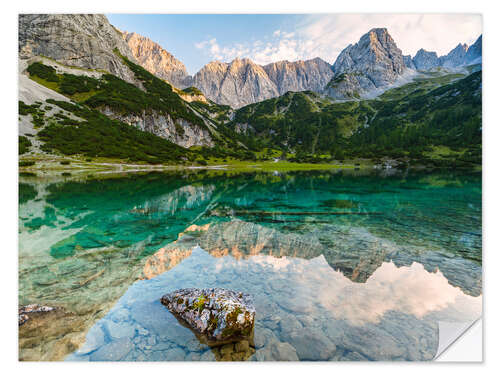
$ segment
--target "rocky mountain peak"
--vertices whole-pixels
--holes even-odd
[[[482,35],[480,35],[478,39],[475,42],[475,43],[468,48],[465,58],[465,62],[468,64],[481,63],[482,61]]]
[[[248,58],[236,58],[229,63],[215,61],[206,65],[194,76],[192,85],[198,88],[210,99],[221,104],[226,104],[236,108],[281,95],[289,91],[302,91],[306,90],[321,91],[333,75],[330,65],[321,59],[317,58],[311,60],[291,62],[287,61],[281,61],[263,66],[257,64]]]
[[[333,65],[334,76],[328,85],[326,91],[330,95],[337,98],[355,97],[372,90],[392,84],[404,71],[406,67],[404,62],[402,53],[388,32],[386,28],[374,28],[362,36],[356,45],[351,44],[342,51]]]
[[[88,69],[101,69],[109,72],[129,82],[134,83],[134,75],[122,62],[121,58],[114,53],[115,49],[132,61],[136,61],[127,44],[123,39],[120,31],[113,27],[104,15],[94,14],[20,14],[19,19],[19,58],[26,58],[42,55],[51,58],[64,65],[75,66]]]
[[[350,45],[341,52],[333,67],[336,76],[343,73],[359,72],[372,73],[383,70],[387,73],[383,75],[373,74],[376,86],[383,84],[396,78],[396,76],[402,73],[405,68],[401,51],[396,45],[386,28],[377,28],[371,30],[360,38],[359,42],[354,45]]]
[[[440,62],[436,52],[427,51],[421,47],[417,52],[413,60],[414,66],[415,64],[416,69],[421,70],[428,70],[440,65]]]
[[[439,57],[436,52],[431,52],[421,48],[412,59],[411,56],[405,56],[405,65],[414,69],[423,70],[427,70],[442,66],[446,68],[452,68],[479,63],[482,61],[482,36],[480,36],[473,45],[469,46],[464,43],[460,43],[446,55]]]
[[[414,63],[413,62],[411,55],[404,55],[403,58],[404,63],[407,68],[413,69],[415,70],[416,68]]]
[[[286,61],[280,61],[262,66],[269,77],[276,85],[281,96],[288,91],[303,91],[308,90],[320,92],[326,85],[333,76],[333,71],[331,65],[319,58],[315,58],[310,60],[292,62]]]
[[[452,50],[445,56],[440,57],[440,62],[442,66],[447,67],[455,67],[463,65],[465,62],[465,57],[468,49],[468,45],[464,43],[464,44],[460,43]]]
[[[147,38],[135,33],[122,32],[122,36],[129,46],[132,53],[141,66],[157,76],[177,87],[184,87],[190,83],[186,81],[189,76],[184,64],[163,48],[158,44]]]

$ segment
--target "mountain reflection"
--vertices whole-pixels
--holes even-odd
[[[85,332],[110,309],[135,281],[141,278],[153,280],[183,271],[186,261],[196,261],[193,251],[198,244],[221,267],[231,260],[233,266],[266,260],[266,268],[272,263],[284,269],[275,270],[273,288],[286,290],[294,277],[286,265],[301,262],[318,266],[326,279],[336,280],[332,286],[316,281],[323,288],[335,290],[344,284],[355,291],[360,300],[350,305],[348,294],[338,290],[337,299],[344,295],[344,301],[317,296],[315,303],[323,304],[324,312],[338,323],[343,313],[352,317],[350,333],[356,323],[356,313],[348,310],[358,306],[360,321],[382,321],[396,312],[415,317],[431,315],[474,297],[480,298],[482,292],[481,255],[481,175],[445,173],[427,175],[413,174],[382,176],[361,172],[301,172],[278,175],[259,173],[232,174],[219,171],[193,173],[160,173],[129,175],[96,179],[20,177],[19,196],[19,304],[35,303],[62,307],[65,315],[58,318],[61,323],[38,327],[35,334],[24,325],[20,330],[20,359],[59,359],[81,345]],[[370,286],[386,274],[383,285],[399,284],[400,280],[387,278],[390,273],[407,276],[402,285],[408,284],[411,275],[422,275],[437,299],[422,295],[413,301],[397,300],[397,293],[404,297],[404,289],[395,289],[393,298],[373,292]],[[199,277],[211,285],[222,286],[225,280]],[[373,311],[374,317],[363,317],[361,309]],[[74,327],[78,334],[70,335],[67,327]],[[350,348],[341,357],[354,355]],[[427,304],[416,302],[420,298],[429,300]],[[251,279],[244,272],[237,277]],[[269,322],[267,329],[273,332],[273,323]],[[377,294],[383,302],[375,303]],[[364,357],[370,358],[375,354],[365,353]],[[303,308],[308,297],[303,295]]]

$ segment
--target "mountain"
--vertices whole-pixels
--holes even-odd
[[[403,58],[404,63],[406,67],[412,69],[416,70],[415,64],[414,64],[412,60],[411,55],[404,55]]]
[[[137,62],[144,68],[153,74],[180,88],[192,86],[201,90],[206,97],[219,104],[231,106],[235,108],[284,94],[288,91],[302,91],[306,90],[321,91],[333,76],[333,71],[328,63],[319,58],[303,61],[280,61],[261,66],[246,58],[242,59],[237,58],[229,63],[215,61],[205,65],[202,69],[193,76],[189,76],[184,64],[163,48],[149,39],[135,33],[124,32],[123,36]]]
[[[448,54],[444,56],[440,57],[440,65],[447,68],[451,68],[461,66],[465,64],[465,59],[468,49],[468,45],[459,43],[453,50],[451,50]]]
[[[36,56],[45,56],[53,59],[65,65],[97,70],[104,70],[130,83],[136,83],[132,72],[113,51],[116,49],[131,61],[136,61],[127,44],[123,39],[121,33],[110,24],[104,15],[94,14],[19,14],[19,57],[24,59]]]
[[[184,64],[163,48],[158,44],[145,37],[134,33],[123,32],[123,37],[130,48],[132,54],[141,66],[153,74],[177,87],[183,88],[189,85],[189,76]],[[188,80],[186,83],[186,77]]]
[[[470,64],[481,63],[482,61],[482,34],[476,41],[473,45],[470,46],[465,57],[465,60],[466,64]]]
[[[309,90],[319,92],[323,89],[333,76],[333,71],[331,65],[319,58],[309,60],[292,62],[286,61],[281,61],[268,64],[263,67],[271,80],[276,86],[280,95],[282,95],[289,91],[304,91]]]
[[[440,66],[440,60],[438,57],[436,52],[430,52],[420,48],[415,56],[412,60],[417,70],[429,70],[438,66]]]
[[[374,29],[362,36],[359,42],[344,49],[332,68],[320,59],[292,62],[284,61],[261,66],[248,59],[236,59],[229,63],[211,62],[190,79],[182,63],[148,39],[129,33],[124,35],[109,24],[106,17],[97,15],[20,15],[19,20],[19,133],[22,152],[34,155],[39,153],[82,155],[86,158],[102,157],[151,163],[190,163],[218,159],[254,160],[263,148],[294,152],[293,161],[304,161],[304,155],[316,162],[318,154],[371,158],[408,158],[411,153],[420,159],[435,146],[447,146],[463,166],[478,162],[481,156],[481,66],[477,66],[476,72],[467,71],[418,73],[418,79],[403,85],[399,78],[406,78],[407,65],[435,54],[422,52],[412,60],[402,56],[386,29]],[[481,62],[482,37],[463,54],[459,48],[447,55],[450,61]],[[193,86],[181,90],[142,67],[139,61],[169,78]],[[333,99],[317,92],[330,78],[326,91]],[[238,110],[216,103],[228,103]],[[385,91],[376,97],[371,93]]]
[[[424,71],[433,69],[439,67],[450,68],[454,68],[481,63],[482,59],[482,34],[471,47],[464,43],[460,43],[446,55],[438,57],[437,53],[420,49],[414,57],[409,56],[404,56],[405,65],[409,68]]]
[[[210,102],[198,92],[179,90],[138,65],[128,45],[120,32],[111,26],[105,16],[97,15],[19,15],[19,73],[20,107],[23,113],[20,117],[20,136],[35,136],[33,151],[72,153],[77,152],[87,155],[118,156],[130,155],[133,160],[156,162],[182,158],[186,160],[196,158],[196,153],[184,150],[192,146],[212,147],[217,146],[238,150],[245,146],[236,143],[232,131],[224,126],[230,109]],[[143,150],[145,140],[158,147]],[[116,143],[124,144],[138,143],[125,149]],[[71,117],[58,112],[63,110],[72,113]],[[77,103],[76,107],[66,103],[67,99]],[[89,137],[100,140],[100,144],[89,141]],[[85,126],[68,126],[84,121]],[[122,125],[130,126],[131,130],[124,131]],[[115,128],[121,128],[123,134],[117,134]],[[49,99],[59,103],[46,104]],[[152,138],[140,133],[151,133]],[[38,142],[43,138],[44,148]]]
[[[217,103],[228,105],[234,108],[239,108],[246,105],[281,95],[289,91],[300,91],[309,90],[320,91],[333,75],[330,65],[319,58],[303,61],[280,61],[263,66],[256,64],[248,58],[242,59],[237,58],[230,63],[212,62],[204,66],[193,78],[192,85],[198,88],[210,99]]]
[[[234,108],[238,108],[248,104],[257,102],[280,95],[276,85],[272,82],[264,69],[247,58],[243,59],[237,58],[230,63],[212,62],[204,66],[193,78],[192,85],[198,88],[210,99],[217,103],[229,105]]]
[[[446,75],[422,74],[418,80],[388,90],[378,98],[338,102],[312,92],[289,92],[282,96],[246,106],[237,110],[231,123],[235,130],[249,139],[248,144],[259,151],[267,147],[285,149],[296,154],[294,161],[313,162],[316,154],[329,153],[339,159],[356,157],[377,158],[388,155],[392,158],[402,158],[409,152],[413,158],[429,163],[426,153],[432,150],[431,146],[438,144],[455,149],[467,149],[457,154],[450,165],[447,160],[431,161],[440,166],[464,166],[481,162],[481,71],[467,75],[463,73],[451,73]]]
[[[343,50],[338,57],[333,66],[334,75],[332,79],[325,88],[325,93],[331,97],[341,99],[358,97],[371,91],[380,88],[393,84],[403,73],[406,68],[403,59],[403,55],[388,32],[386,28],[377,28],[371,30],[360,38],[359,42],[354,45],[350,45]]]

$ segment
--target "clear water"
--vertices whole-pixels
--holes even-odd
[[[437,352],[439,322],[469,322],[481,316],[482,301],[481,244],[481,174],[418,173],[386,175],[353,171],[232,174],[214,171],[164,174],[139,174],[102,179],[75,179],[45,180],[33,177],[20,177],[19,236],[19,303],[39,303],[63,307],[60,331],[47,335],[43,326],[26,334],[20,329],[20,357],[24,359],[111,360],[219,360],[218,352],[199,342],[193,332],[178,322],[158,301],[163,294],[182,287],[223,287],[252,293],[257,311],[253,349],[244,358],[250,360],[431,360]]]

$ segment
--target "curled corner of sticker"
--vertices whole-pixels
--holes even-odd
[[[459,322],[452,322],[440,321],[438,322],[439,338],[439,342],[438,349],[434,358],[434,360],[438,359],[441,355],[443,353],[451,346],[470,328],[480,319],[471,321]]]

